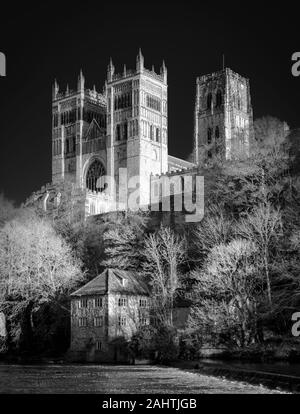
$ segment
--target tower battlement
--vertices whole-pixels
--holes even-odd
[[[52,98],[53,102],[55,102],[75,97],[79,94],[83,93],[85,97],[90,99],[90,100],[103,105],[106,105],[106,92],[104,87],[102,92],[98,92],[95,86],[91,89],[85,87],[85,82],[81,71],[78,80],[78,85],[76,90],[72,89],[69,89],[68,84],[65,91],[60,91],[59,85],[55,79],[52,90]]]
[[[135,70],[129,69],[130,70],[125,69],[127,70],[122,72],[124,73],[115,73],[112,77],[111,81],[114,81],[125,80],[132,77],[136,76],[139,72]],[[160,82],[164,82],[164,75],[160,73],[156,73],[154,69],[151,70],[144,68],[143,71],[144,74]]]
[[[154,65],[151,70],[147,69],[144,65],[144,58],[140,49],[136,59],[136,66],[135,70],[126,68],[125,64],[122,73],[116,73],[115,68],[111,59],[108,66],[107,75],[107,81],[108,83],[112,82],[125,80],[136,76],[139,74],[143,74],[157,81],[167,84],[167,69],[164,62],[163,62],[159,73],[155,72]]]
[[[83,93],[85,97],[89,99],[96,104],[100,104],[101,105],[106,106],[106,98],[105,93],[102,93],[98,92],[94,89],[84,89]],[[72,98],[77,96],[79,92],[74,90],[70,90],[66,89],[66,91],[58,93],[56,95],[53,100],[53,102],[64,100],[68,98]]]
[[[248,81],[249,79],[234,71],[230,68],[227,67],[218,71],[212,72],[212,73],[199,76],[196,79],[196,83],[203,83],[211,81],[211,80],[220,78],[220,76],[224,76],[224,74],[229,76],[234,77],[240,80],[240,81],[244,81],[244,80]]]

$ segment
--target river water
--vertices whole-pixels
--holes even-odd
[[[280,392],[275,390],[270,390],[265,387],[199,374],[198,372],[187,372],[177,368],[147,365],[133,366],[117,365],[18,365],[0,364],[0,393],[96,393],[100,394],[129,393],[135,394],[168,393],[176,394],[187,393],[207,394],[222,393],[235,393],[242,394],[246,393],[259,394]]]

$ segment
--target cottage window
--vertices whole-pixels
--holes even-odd
[[[85,297],[85,299],[81,299],[79,302],[79,308],[87,308],[88,301]]]
[[[119,327],[122,326],[126,326],[126,317],[124,316],[119,316],[118,319],[118,323]]]
[[[101,297],[97,298],[96,297],[94,304],[95,302],[95,307],[101,307],[103,306],[103,302]]]
[[[141,317],[139,320],[141,326],[146,326],[148,323],[148,319],[144,317]]]
[[[95,317],[94,320],[94,326],[97,327],[102,327],[103,325],[103,316],[99,316],[101,317]]]
[[[147,307],[147,299],[140,299],[139,302],[139,306],[142,307]]]
[[[121,307],[122,307],[126,306],[126,302],[127,302],[126,298],[119,298],[118,302],[118,306]]]
[[[80,318],[79,319],[79,327],[86,327],[87,325],[87,318],[83,317],[82,317]]]
[[[101,351],[102,349],[102,342],[100,341],[96,341],[96,349],[97,351]]]

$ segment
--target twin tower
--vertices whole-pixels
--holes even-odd
[[[84,76],[81,71],[78,78],[77,89],[60,92],[56,80],[53,87],[52,105],[52,184],[68,181],[89,194],[89,215],[114,210],[113,204],[116,200],[119,184],[119,168],[127,169],[127,177],[139,191],[139,205],[148,205],[151,197],[150,184],[150,176],[171,173],[176,169],[186,169],[209,163],[212,158],[219,156],[227,159],[248,154],[253,122],[248,80],[227,69],[197,79],[195,115],[194,164],[168,155],[168,99],[167,70],[164,61],[158,74],[154,69],[146,69],[141,51],[138,52],[135,70],[127,70],[125,65],[122,73],[116,73],[112,61],[108,64],[106,81],[102,92],[86,88]],[[108,183],[100,180],[104,176],[113,178],[103,196],[103,190]]]

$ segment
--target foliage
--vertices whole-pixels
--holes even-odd
[[[290,336],[291,316],[300,306],[300,177],[295,163],[299,158],[299,132],[291,137],[287,124],[273,117],[264,117],[254,122],[254,140],[250,144],[250,155],[247,159],[235,160],[217,159],[202,170],[205,177],[205,217],[200,223],[187,226],[182,230],[162,226],[154,230],[150,215],[145,212],[120,212],[82,221],[81,194],[76,195],[73,186],[60,190],[64,195],[50,220],[41,207],[34,210],[15,208],[14,204],[0,194],[0,307],[7,316],[8,340],[0,346],[4,348],[35,349],[42,353],[47,349],[66,349],[68,341],[68,293],[78,285],[96,276],[106,267],[133,270],[151,286],[151,301],[153,305],[151,319],[155,320],[155,325],[141,328],[132,338],[129,345],[132,352],[139,356],[156,355],[156,360],[165,361],[177,357],[179,351],[178,334],[174,326],[172,310],[179,291],[189,291],[193,293],[192,305],[187,327],[182,337],[182,356],[188,351],[197,357],[200,347],[207,344],[242,349],[267,343],[273,336],[282,338]]]
[[[268,155],[272,154],[276,156],[280,155],[282,148],[282,146],[287,144],[286,139],[289,132],[289,128],[287,124],[274,117],[266,116],[255,120],[254,125],[254,131],[255,139],[251,146],[251,152],[256,154],[259,153],[264,155]]]
[[[82,263],[83,267],[87,274],[88,280],[99,275],[103,269],[101,263],[104,257],[104,246],[103,235],[106,228],[106,224],[93,221],[94,220],[85,220],[87,221],[71,222],[65,221],[55,222],[54,226],[57,231],[71,248],[73,253]]]
[[[18,210],[15,206],[13,201],[7,199],[4,195],[5,194],[0,193],[0,228],[3,227],[6,222],[13,218],[17,215]]]
[[[174,360],[178,357],[179,351],[179,345],[178,336],[175,328],[168,325],[159,325],[157,326],[148,326],[140,328],[132,337],[129,346],[131,352],[135,357],[146,358],[154,358],[158,362],[163,362],[163,363]]]
[[[38,217],[30,211],[26,211],[23,215],[7,222],[0,231],[0,304],[2,309],[7,316],[10,328],[9,339],[25,336],[24,341],[29,348],[34,327],[33,320],[33,314],[45,303],[50,301],[57,302],[60,296],[69,292],[78,284],[82,278],[81,265],[80,261],[74,257],[69,246],[55,231],[50,223],[46,220]]]
[[[115,220],[109,223],[103,235],[103,240],[105,252],[105,257],[102,263],[103,266],[113,268],[117,268],[125,270],[141,270],[142,263],[141,261],[144,239],[146,231],[148,218],[147,213],[141,212],[132,213],[128,212],[115,217]]]

